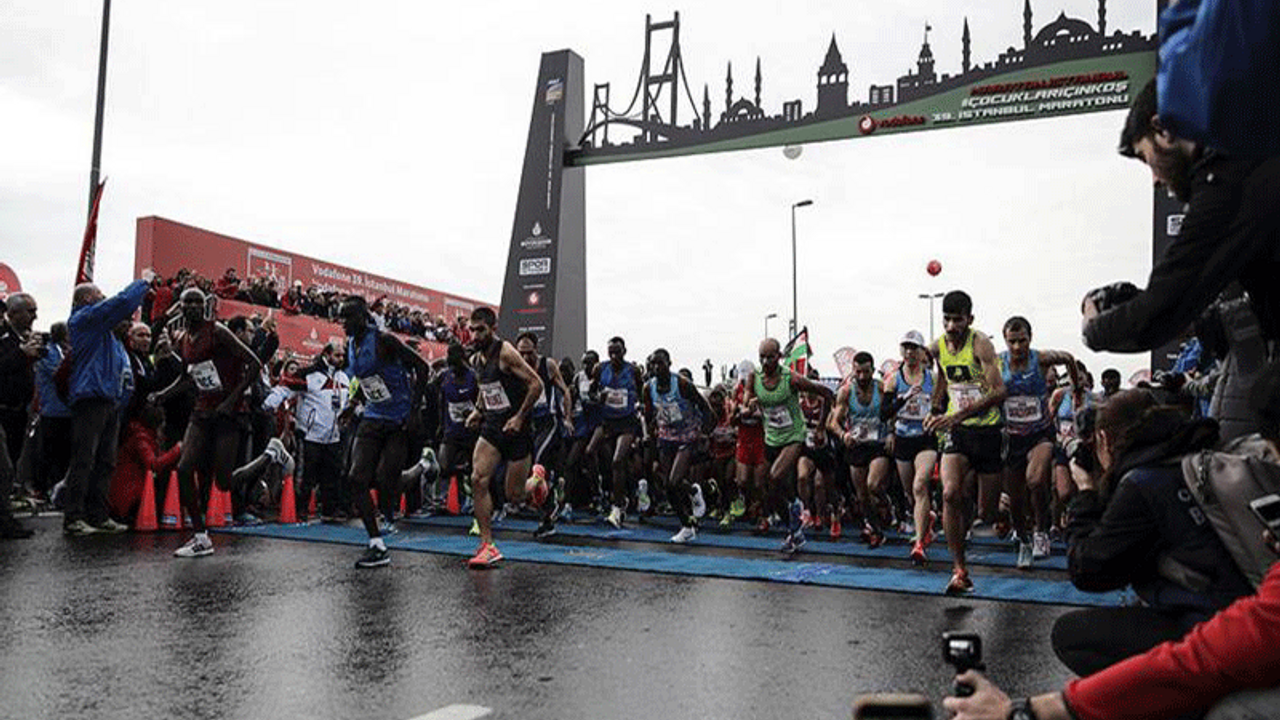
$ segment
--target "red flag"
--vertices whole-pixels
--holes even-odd
[[[809,345],[807,325],[798,334],[789,341],[783,351],[783,364],[799,375],[805,376],[807,372],[807,362],[812,353]]]
[[[93,277],[96,248],[97,223],[100,203],[105,185],[105,178],[98,185],[93,206],[87,223],[75,279],[75,285],[93,281]]]

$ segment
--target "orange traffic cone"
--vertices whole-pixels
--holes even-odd
[[[161,519],[161,527],[166,530],[181,530],[182,512],[178,476],[176,470],[170,473],[170,479],[167,489]]]
[[[449,514],[455,516],[460,514],[461,508],[459,497],[458,479],[456,475],[451,476],[446,501],[446,509]]]
[[[223,527],[226,525],[225,516],[223,509],[223,493],[215,486],[210,489],[210,494],[208,504],[206,510],[206,516],[205,523],[206,527]]]
[[[318,491],[313,488],[309,496],[308,511],[308,519],[313,518],[317,516],[317,499]]]
[[[293,476],[288,474],[284,479],[282,492],[280,502],[280,510],[278,518],[278,522],[283,523],[298,523],[297,512],[296,499]]]
[[[400,498],[400,503],[399,512],[401,517],[407,517],[407,496],[402,492]]]
[[[153,475],[149,470],[145,476],[141,498],[133,529],[140,532],[150,532],[158,530],[158,524],[156,514],[156,507]]]
[[[214,490],[219,493],[221,509],[223,513],[223,519],[224,525],[229,527],[234,525],[233,505],[230,490]]]

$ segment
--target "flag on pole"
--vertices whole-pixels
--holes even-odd
[[[807,372],[807,360],[812,354],[808,339],[807,325],[794,337],[789,341],[783,351],[784,364],[794,372],[804,376]]]
[[[97,223],[100,203],[105,185],[105,177],[97,186],[94,201],[86,227],[76,274],[75,285],[93,281],[96,246]]]
[[[848,346],[844,346],[835,351],[833,356],[836,363],[839,374],[842,379],[848,377],[853,374],[854,364],[853,358],[856,354],[856,350]]]

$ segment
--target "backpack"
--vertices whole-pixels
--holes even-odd
[[[1232,446],[1234,453],[1206,450],[1184,456],[1181,463],[1183,479],[1204,515],[1244,575],[1256,589],[1276,558],[1262,540],[1264,527],[1248,506],[1251,501],[1268,494],[1280,493],[1280,464],[1264,458],[1258,449],[1257,436],[1252,436],[1243,442]]]

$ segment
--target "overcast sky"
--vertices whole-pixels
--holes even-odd
[[[708,84],[715,114],[723,110],[725,64],[733,62],[735,96],[751,95],[755,61],[762,60],[764,110],[774,115],[788,99],[816,102],[816,73],[833,32],[850,71],[850,97],[865,99],[868,84],[889,84],[913,67],[927,21],[938,73],[959,72],[962,20],[969,19],[975,65],[1022,41],[1022,0],[903,0],[778,3],[700,0],[679,6],[634,2],[496,2],[474,3],[124,0],[113,5],[103,166],[109,179],[100,222],[97,280],[111,293],[130,280],[136,217],[156,215],[436,289],[498,302],[540,53],[569,47],[584,58],[589,109],[592,83],[612,82],[615,105],[631,96],[643,53],[645,13],[663,21],[680,9],[683,58],[695,97]],[[1076,352],[1095,370],[1112,364],[1127,374],[1146,365],[1147,356],[1094,355],[1080,343],[1078,305],[1085,290],[1119,278],[1145,284],[1151,255],[1151,189],[1147,169],[1114,153],[1124,112],[1116,112],[814,144],[790,161],[779,148],[594,167],[587,169],[588,337],[593,347],[620,333],[636,357],[665,345],[678,365],[725,364],[753,356],[769,312],[771,334],[784,335],[791,304],[790,204],[813,199],[798,215],[799,319],[809,327],[819,369],[834,372],[831,352],[843,345],[870,350],[880,362],[910,327],[928,333],[928,309],[917,293],[964,288],[974,297],[977,326],[995,334],[1012,313],[1031,319],[1036,345]],[[87,200],[101,3],[84,0],[8,0],[0,23],[0,254],[41,304],[40,327],[66,315]],[[1108,29],[1153,31],[1154,1],[1112,0],[1107,7]],[[1036,30],[1063,12],[1096,24],[1097,0],[1033,0]],[[923,270],[933,257],[945,268],[936,279]]]

